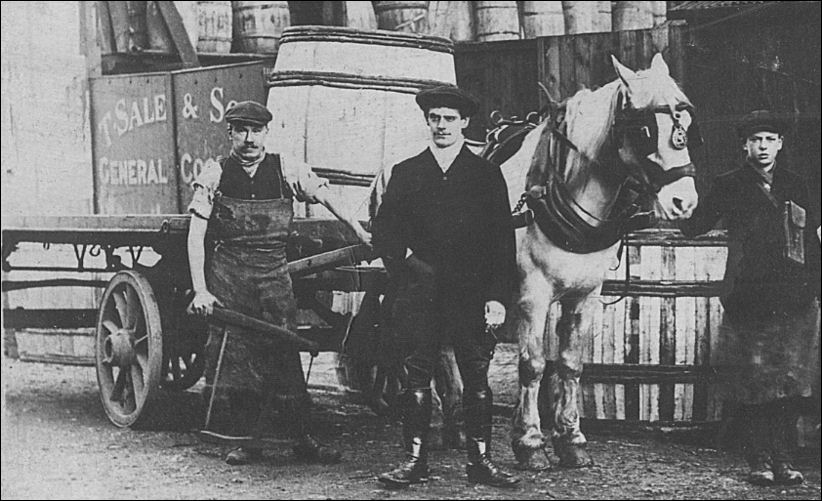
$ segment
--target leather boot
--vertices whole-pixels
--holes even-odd
[[[403,396],[405,403],[403,422],[403,443],[405,451],[405,461],[399,464],[394,470],[379,475],[379,481],[390,487],[399,488],[418,483],[427,482],[429,478],[429,471],[427,460],[429,434],[432,406],[432,399],[431,388],[407,391]]]
[[[293,436],[297,440],[292,450],[298,458],[304,461],[323,464],[334,464],[341,461],[341,452],[323,444],[312,435],[310,400],[306,397],[287,402],[285,406],[286,417],[293,426]]]
[[[464,403],[467,438],[468,463],[466,468],[469,482],[483,484],[498,487],[513,487],[520,481],[519,477],[505,471],[495,464],[491,458],[490,447],[492,435],[492,394],[490,388],[484,390],[476,391],[468,391],[464,396]]]

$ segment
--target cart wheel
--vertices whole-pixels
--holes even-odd
[[[158,305],[148,280],[141,273],[131,270],[125,270],[117,273],[110,281],[103,295],[99,309],[95,343],[96,365],[101,401],[105,411],[111,422],[120,428],[143,424],[149,419],[147,409],[159,391],[163,358],[161,317]]]
[[[199,381],[204,371],[204,346],[205,340],[199,337],[189,339],[177,340],[170,343],[166,340],[168,354],[164,356],[163,367],[164,378],[161,384],[164,390],[181,391],[188,389]],[[202,329],[207,332],[207,325]],[[169,343],[173,346],[168,347]]]

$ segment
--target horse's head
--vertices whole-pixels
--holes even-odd
[[[627,168],[629,175],[641,184],[645,189],[656,193],[655,213],[660,217],[670,220],[685,219],[691,216],[698,203],[698,198],[694,181],[695,169],[690,157],[689,148],[700,144],[701,140],[695,120],[693,107],[670,75],[668,66],[658,52],[653,59],[650,69],[635,72],[622,64],[612,55],[612,61],[621,83],[614,113],[614,122],[611,129],[612,141],[621,161]]]

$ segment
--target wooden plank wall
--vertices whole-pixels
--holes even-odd
[[[3,3],[2,16],[2,44],[3,48],[2,95],[2,218],[15,215],[88,214],[92,212],[93,188],[85,58],[80,54],[80,2],[38,2]],[[3,308],[23,306],[29,308],[68,307],[91,308],[96,304],[95,290],[86,288],[63,288],[20,291],[3,296]],[[33,245],[29,257],[43,265],[59,265],[73,259],[71,249],[53,249],[45,252],[40,246]],[[33,278],[25,272],[3,273],[3,280]],[[65,275],[52,274],[50,279]]]
[[[624,64],[634,69],[647,69],[655,52],[662,52],[676,80],[683,75],[682,56],[685,28],[683,23],[670,23],[653,29],[544,37],[534,39],[487,43],[456,43],[455,60],[458,85],[477,96],[481,102],[481,109],[468,130],[469,137],[480,139],[489,123],[488,116],[491,111],[498,110],[505,116],[518,115],[523,116],[538,109],[547,102],[537,83],[542,82],[555,99],[560,100],[571,96],[581,89],[599,87],[617,78],[610,59],[612,53]]]
[[[458,43],[455,47],[455,63],[458,85],[467,90],[480,100],[480,110],[471,121],[466,132],[467,137],[476,140],[484,141],[486,132],[491,125],[488,117],[493,110],[500,110],[505,116],[518,115],[522,117],[539,108],[539,68],[535,63],[538,59],[538,41],[534,39],[488,43]]]

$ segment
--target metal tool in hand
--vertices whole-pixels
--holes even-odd
[[[204,428],[208,429],[211,417],[225,350],[228,339],[228,331],[224,326],[231,325],[247,328],[259,333],[272,335],[281,341],[290,343],[311,353],[313,366],[313,358],[319,354],[319,346],[316,342],[303,338],[289,330],[284,328],[226,308],[215,306],[212,312],[207,318],[211,320],[224,325],[222,340],[210,396]]]

